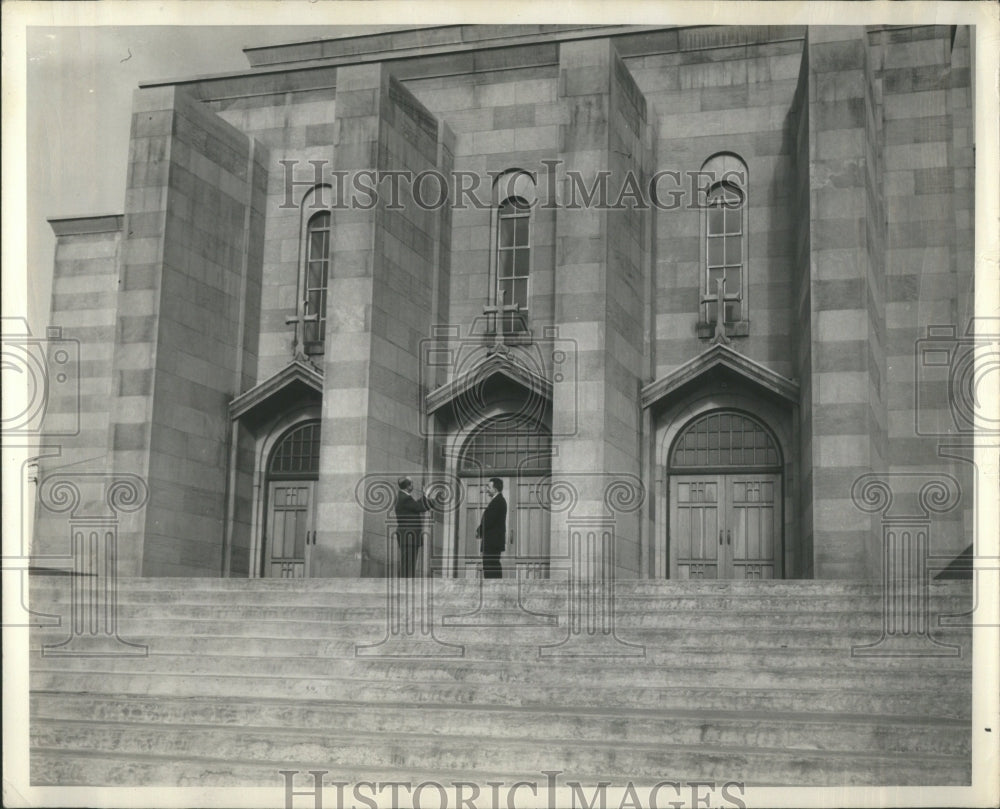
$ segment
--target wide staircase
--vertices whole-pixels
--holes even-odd
[[[326,771],[325,781],[545,782],[543,771],[558,771],[560,782],[738,781],[751,785],[959,785],[970,783],[971,633],[968,628],[939,626],[938,616],[968,611],[971,592],[968,582],[935,582],[928,587],[929,628],[911,615],[904,643],[863,650],[883,635],[883,598],[878,584],[839,581],[617,582],[613,616],[579,613],[608,603],[569,598],[565,581],[421,580],[399,596],[382,580],[132,579],[118,582],[117,635],[138,647],[105,642],[86,655],[89,614],[72,614],[69,577],[32,576],[31,608],[63,616],[62,625],[31,632],[30,729],[32,783],[60,785],[280,786],[282,769],[298,771],[296,789],[307,786],[309,770]],[[918,649],[948,653],[934,642],[958,647],[956,656],[915,656]]]

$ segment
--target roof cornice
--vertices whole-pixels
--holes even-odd
[[[355,64],[373,60],[379,61],[492,48],[562,41],[650,30],[651,26],[623,25],[511,25],[457,24],[363,34],[355,37],[340,37],[249,48],[243,50],[253,68],[304,63],[322,64],[339,63]]]
[[[124,214],[99,214],[97,215],[90,215],[66,217],[53,217],[46,219],[57,237],[122,231],[123,226]]]
[[[383,62],[392,64],[394,75],[403,80],[558,65],[558,49],[561,42],[609,37],[614,38],[622,57],[671,52],[751,45],[766,42],[803,39],[806,26],[657,26],[639,25],[557,26],[531,26],[539,30],[531,33],[502,34],[512,26],[470,26],[460,25],[315,41],[274,46],[273,50],[288,52],[291,58],[269,62],[259,56],[269,47],[247,49],[248,56],[253,53],[254,68],[201,76],[139,82],[141,88],[181,86],[198,98],[207,101],[333,88],[336,84],[336,69],[341,66]],[[391,42],[386,50],[373,47],[349,49],[350,42],[372,39]],[[393,49],[391,36],[423,37],[423,43],[405,41]],[[491,36],[474,37],[480,29],[494,32]],[[442,31],[449,35],[435,42],[433,35]]]

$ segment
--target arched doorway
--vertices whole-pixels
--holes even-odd
[[[503,577],[547,578],[549,572],[550,538],[549,478],[551,473],[552,438],[548,428],[532,419],[503,415],[487,420],[472,432],[459,454],[457,470],[465,485],[465,495],[458,525],[457,550],[459,576],[481,576],[479,542],[474,534],[488,499],[484,488],[489,478],[498,477],[504,482],[503,494],[508,504],[507,531],[507,549],[502,557]]]
[[[669,484],[669,569],[671,578],[760,579],[782,578],[783,570],[782,458],[776,439],[762,423],[741,411],[717,410],[698,416],[682,429],[669,449],[667,469]]]
[[[319,472],[320,425],[317,420],[293,426],[277,443],[267,463],[266,510],[265,530],[261,560],[261,575],[266,577],[299,578],[309,576],[310,552],[315,539],[315,490]]]

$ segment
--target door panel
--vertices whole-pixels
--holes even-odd
[[[547,476],[517,478],[503,478],[505,485],[503,493],[508,505],[507,524],[507,550],[500,556],[504,577],[547,578],[549,571],[550,539],[549,483],[544,481]],[[460,577],[481,577],[481,554],[475,532],[488,501],[484,485],[471,478],[465,480],[465,495],[458,530],[459,563],[457,572]]]
[[[484,491],[484,486],[479,483],[478,479],[470,478],[464,480],[465,492],[459,524],[458,546],[459,550],[458,577],[475,578],[481,576],[481,561],[480,542],[475,533],[487,502],[487,496]]]
[[[781,552],[780,475],[733,474],[717,475],[672,476],[670,486],[670,575],[674,578],[716,578],[769,579],[781,576],[780,561]]]
[[[314,500],[313,496],[314,482],[309,481],[270,482],[268,494],[268,522],[266,539],[266,559],[263,573],[267,577],[300,578],[308,576],[312,540],[314,536]]]
[[[776,475],[734,475],[729,477],[730,502],[729,511],[733,525],[733,577],[744,579],[771,579],[781,574],[777,566],[779,545],[775,528],[778,522],[775,517],[775,509],[780,500],[778,496],[779,482]]]
[[[550,482],[541,478],[520,478],[516,484],[509,506],[514,516],[513,520],[508,519],[508,529],[513,522],[513,531],[509,530],[507,555],[512,556],[516,574],[520,578],[548,578],[550,549],[550,502],[549,498]]]
[[[720,578],[719,557],[720,483],[717,478],[705,476],[691,477],[675,477],[671,479],[672,496],[670,535],[672,539],[671,567],[673,578]]]

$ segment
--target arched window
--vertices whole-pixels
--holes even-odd
[[[498,270],[497,300],[506,305],[517,304],[520,309],[526,310],[528,306],[528,286],[530,262],[530,212],[526,200],[520,197],[512,197],[503,201],[498,209],[498,237],[497,244],[498,258],[497,262]]]
[[[748,416],[738,412],[726,411],[715,411],[696,419],[684,429],[675,441],[669,456],[669,466],[671,470],[733,468],[771,470],[780,468],[781,461],[777,446],[770,434],[760,423]]]
[[[552,443],[550,431],[543,425],[533,420],[500,416],[484,423],[469,439],[463,451],[459,466],[459,474],[479,476],[548,472],[551,466]]]
[[[310,217],[306,226],[302,291],[299,315],[303,317],[303,342],[306,353],[322,353],[325,336],[327,289],[330,267],[332,216],[331,211],[319,211]]]
[[[272,479],[317,479],[319,471],[320,422],[315,421],[305,423],[290,430],[281,440],[273,452],[267,475]]]
[[[514,169],[499,176],[494,186],[495,222],[493,276],[490,304],[495,308],[504,333],[511,333],[524,330],[530,299],[530,278],[532,258],[531,210],[535,199],[535,180],[529,173],[520,169]]]
[[[718,298],[720,282],[724,284],[724,299],[726,331],[732,335],[747,334],[748,312],[748,178],[746,166],[740,158],[730,153],[720,153],[707,160],[702,168],[705,193],[702,202],[702,243],[701,318],[704,329],[699,330],[700,336],[710,336],[718,317]]]

